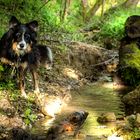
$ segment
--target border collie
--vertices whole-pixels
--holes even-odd
[[[25,76],[28,69],[29,69],[32,74],[33,79],[34,83],[34,92],[37,93],[39,92],[38,81],[37,68],[41,65],[42,65],[47,68],[52,65],[53,58],[52,57],[52,52],[50,48],[44,45],[38,45],[37,42],[37,32],[38,22],[36,21],[35,20],[24,24],[19,21],[16,17],[12,16],[9,22],[9,28],[7,32],[3,35],[0,41],[0,59],[2,63],[10,65],[16,68],[19,76],[19,85],[21,92],[24,97],[26,97],[25,88]]]

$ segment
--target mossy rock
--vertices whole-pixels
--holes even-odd
[[[125,105],[127,114],[129,114],[129,115],[138,112],[136,113],[140,113],[140,85],[136,87],[136,89],[130,92],[123,96],[122,100]]]
[[[138,41],[137,39],[130,40],[129,38],[123,38],[121,42],[121,46],[119,50],[119,73],[123,81],[127,84],[132,86],[140,84],[140,51]]]
[[[114,122],[116,121],[116,117],[114,112],[105,112],[107,113],[102,113],[97,119],[98,122],[101,123]]]
[[[130,37],[131,38],[136,38],[140,37],[140,16],[138,15],[133,15],[129,17],[128,17],[125,23],[125,29],[126,35]]]
[[[124,103],[128,105],[133,106],[134,110],[135,109],[140,107],[140,85],[136,87],[136,89],[130,92],[124,96],[123,97],[122,99]]]

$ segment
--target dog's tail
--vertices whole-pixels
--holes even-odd
[[[52,64],[53,62],[53,56],[52,51],[48,46],[47,48],[47,54],[49,63]]]
[[[49,47],[45,48],[47,49],[47,54],[48,60],[46,66],[44,66],[48,69],[51,69],[53,65],[53,56],[52,51]]]
[[[34,50],[37,56],[36,57],[40,56],[39,57],[39,61],[41,65],[47,69],[51,69],[53,65],[53,55],[52,51],[48,46],[44,45],[42,45],[38,44],[34,46]]]

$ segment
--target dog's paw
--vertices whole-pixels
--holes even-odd
[[[52,68],[52,64],[51,63],[49,64],[45,64],[46,71],[47,70],[51,70]]]

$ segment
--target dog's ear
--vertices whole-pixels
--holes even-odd
[[[19,24],[20,24],[20,23],[16,17],[14,16],[12,16],[9,22],[9,28],[12,28]]]
[[[38,26],[38,22],[35,20],[27,24],[27,25],[31,30],[36,31],[37,31]]]

